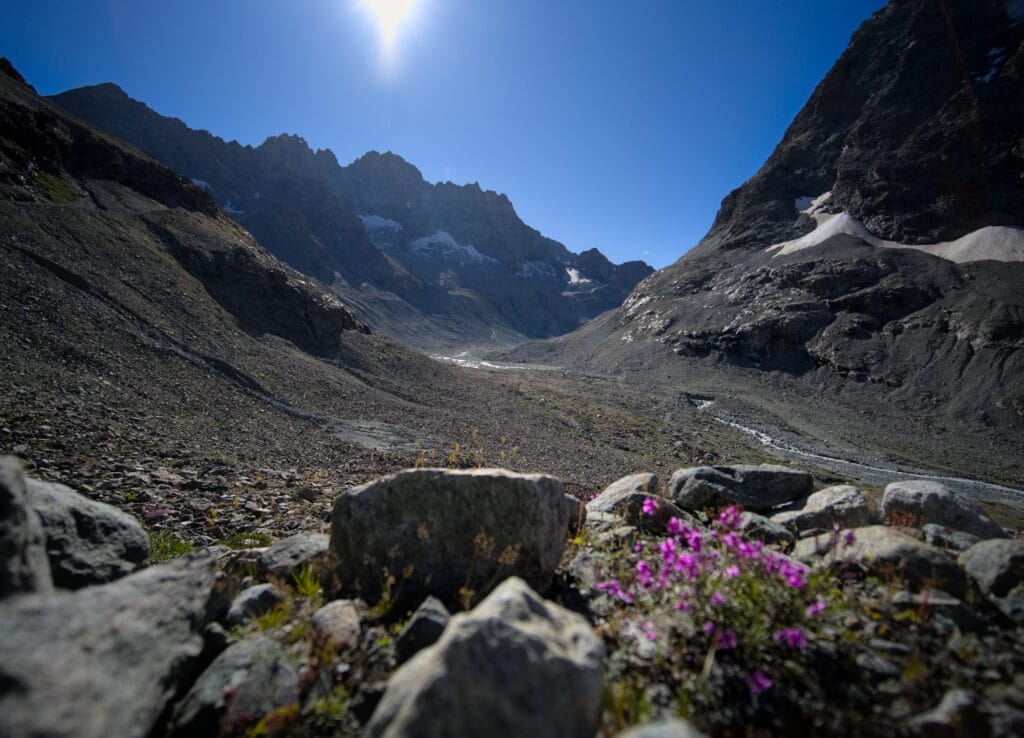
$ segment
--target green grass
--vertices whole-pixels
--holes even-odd
[[[151,532],[149,536],[150,542],[150,562],[155,563],[161,563],[192,553],[194,549],[193,545],[170,534],[161,532]]]
[[[223,540],[222,544],[234,550],[245,549],[262,548],[271,544],[273,539],[269,535],[258,533],[238,533]]]
[[[64,204],[72,202],[77,199],[79,193],[76,188],[64,179],[47,173],[41,173],[37,175],[37,181],[49,200],[56,204]]]

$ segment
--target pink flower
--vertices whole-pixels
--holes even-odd
[[[646,497],[643,502],[642,509],[643,514],[650,516],[654,515],[658,508],[658,503],[654,498]]]
[[[850,547],[856,542],[856,538],[855,534],[853,530],[847,530],[844,535],[844,543],[846,547]]]
[[[741,538],[734,532],[730,531],[722,536],[721,539],[722,543],[726,548],[733,549],[737,548]]]
[[[675,541],[670,538],[663,540],[659,547],[663,559],[666,565],[670,566],[675,562],[676,545]]]
[[[684,600],[680,600],[675,606],[676,611],[685,612],[690,611],[691,607],[690,603]]]
[[[732,649],[737,646],[738,640],[735,632],[730,629],[725,629],[720,631],[718,644],[718,648],[724,650]]]
[[[703,625],[703,632],[708,635],[713,634],[715,630],[715,626],[712,622],[708,621]]]
[[[800,628],[795,627],[791,628],[784,628],[776,632],[773,636],[773,641],[789,646],[788,647],[803,650],[807,645],[807,640],[805,632]]]
[[[653,573],[650,566],[646,560],[641,559],[636,563],[637,581],[642,587],[649,588],[653,585],[654,581]]]
[[[686,528],[682,520],[676,517],[671,517],[668,522],[668,532],[675,535],[677,534],[681,534],[685,532]]]
[[[699,530],[688,530],[684,535],[688,545],[696,552],[699,553],[701,549],[702,536]]]
[[[738,566],[734,565],[729,565],[724,571],[725,576],[728,578],[737,578],[740,574],[740,570]]]
[[[819,598],[816,602],[811,604],[805,610],[805,617],[811,617],[823,611],[826,606],[825,600]]]
[[[715,591],[712,595],[710,599],[711,605],[715,606],[720,605],[725,603],[726,599],[719,591]]]
[[[610,596],[621,600],[627,603],[632,603],[633,597],[631,594],[623,590],[618,580],[610,580],[603,582],[598,582],[595,587],[600,591],[606,592]]]
[[[752,694],[756,695],[761,693],[770,688],[773,684],[771,678],[761,670],[757,670],[747,678],[749,688]]]
[[[737,547],[739,553],[742,558],[753,560],[760,558],[760,547],[744,541],[740,541]]]
[[[735,506],[729,506],[719,516],[719,521],[724,527],[732,529],[737,527],[740,521],[740,516],[741,512],[739,508]]]

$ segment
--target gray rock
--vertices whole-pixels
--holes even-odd
[[[442,635],[451,618],[450,614],[441,602],[433,597],[428,597],[415,612],[397,637],[395,644],[395,654],[399,663],[403,663],[424,648],[434,644]]]
[[[755,512],[763,512],[809,494],[813,487],[812,476],[806,473],[785,467],[772,465],[738,465],[734,466],[698,467],[676,470],[668,485],[667,496],[685,510],[698,510],[736,504]]]
[[[399,607],[415,605],[427,595],[434,595],[452,609],[461,605],[460,589],[476,598],[484,596],[504,576],[517,575],[541,591],[548,586],[561,557],[570,523],[561,482],[549,476],[517,474],[503,470],[452,471],[425,469],[405,471],[384,477],[337,496],[333,509],[331,547],[335,562],[328,582],[341,594],[358,594],[371,602],[388,590]]]
[[[629,525],[644,530],[659,532],[665,531],[671,516],[686,520],[690,517],[671,501],[657,494],[657,476],[648,472],[625,477],[611,484],[601,493],[586,504],[588,516],[595,513],[613,514]],[[650,515],[643,513],[643,506],[650,499],[655,507],[654,513]]]
[[[1024,581],[1024,540],[997,539],[979,542],[960,555],[959,562],[973,579],[978,582],[984,592],[999,597],[1005,596],[1015,587]]]
[[[203,630],[223,610],[230,597],[226,582],[217,572],[213,560],[204,556],[146,569],[117,581],[72,592],[65,591],[19,596],[0,603],[0,684],[0,735],[57,738],[145,738],[153,733],[170,700],[193,680],[204,645]]]
[[[235,626],[240,625],[271,610],[286,598],[285,592],[270,582],[249,587],[240,593],[231,604],[226,617],[226,622],[230,625]]]
[[[294,578],[304,566],[312,567],[317,572],[326,570],[326,562],[328,555],[330,538],[327,534],[313,533],[302,533],[278,541],[260,552],[258,558],[258,568],[267,575],[278,577],[290,584]]]
[[[471,612],[454,616],[438,643],[421,651],[392,675],[386,693],[366,728],[368,738],[430,737],[446,735],[506,738],[593,737],[602,708],[603,644],[583,618],[539,597],[522,579],[509,578]]]
[[[300,682],[294,658],[279,644],[271,638],[260,636],[242,640],[232,645],[219,655],[202,674],[175,709],[168,731],[170,738],[215,738],[222,735],[235,735],[256,722],[265,714],[298,702],[300,691]]]
[[[905,582],[911,590],[938,589],[960,598],[964,597],[969,588],[966,574],[951,556],[895,528],[878,525],[853,530],[855,541],[849,547],[841,541],[834,545],[829,538],[817,539],[803,539],[797,542],[792,556],[807,563],[821,562],[837,567],[856,565],[883,578],[891,577]]]
[[[887,523],[918,527],[931,523],[955,530],[967,532],[983,539],[1006,538],[1006,532],[987,516],[979,504],[964,495],[955,492],[938,482],[923,480],[915,480],[891,483],[886,487],[882,502],[882,514]]]
[[[943,618],[955,625],[962,631],[980,634],[988,631],[989,625],[985,618],[974,608],[966,605],[957,598],[944,593],[932,590],[918,593],[913,593],[905,590],[896,593],[893,597],[893,604],[902,609],[912,611],[927,619]]]
[[[929,544],[941,549],[949,551],[965,551],[982,540],[977,536],[961,531],[957,531],[937,524],[929,523],[921,527],[922,539]]]
[[[739,528],[747,538],[759,540],[767,544],[779,545],[788,550],[795,543],[795,537],[787,528],[759,514],[748,512],[743,512],[740,517]]]
[[[618,738],[703,738],[704,734],[688,721],[675,718],[668,718],[629,729],[622,733],[618,734]]]
[[[770,516],[773,521],[798,532],[816,529],[831,530],[836,523],[842,528],[849,529],[867,526],[877,522],[877,518],[867,498],[853,485],[837,485],[820,490],[812,494],[801,504],[795,504],[792,509],[788,509]]]
[[[149,557],[149,541],[145,530],[135,518],[109,505],[89,499],[65,486],[26,479],[26,486],[29,502],[40,517],[46,538],[46,547],[55,586],[69,590],[109,582],[132,573]]]
[[[30,505],[27,499],[23,469],[19,460],[13,457],[0,457],[0,598],[12,594],[24,592],[44,592],[54,589],[45,546],[45,537],[39,517]]]
[[[910,720],[908,725],[909,735],[922,738],[960,738],[964,736],[989,736],[989,721],[981,709],[977,697],[972,693],[962,688],[955,688],[946,692],[938,706],[931,710]]]
[[[329,643],[338,649],[347,648],[358,643],[361,633],[361,625],[359,613],[355,603],[349,600],[337,600],[326,604],[317,610],[312,619],[312,624],[319,639],[324,642]]]

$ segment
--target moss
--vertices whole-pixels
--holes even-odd
[[[150,562],[155,563],[161,563],[191,553],[194,549],[191,543],[179,539],[169,534],[160,532],[151,532],[149,536],[150,542]]]
[[[72,202],[78,198],[79,192],[77,188],[65,179],[57,176],[46,173],[41,173],[37,175],[37,183],[50,201],[56,204],[64,204]]]

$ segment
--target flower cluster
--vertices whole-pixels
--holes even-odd
[[[638,633],[657,645],[663,657],[675,663],[704,663],[706,672],[717,660],[727,662],[753,695],[761,694],[779,681],[782,664],[792,662],[793,656],[805,650],[813,640],[815,623],[823,618],[829,605],[826,588],[813,583],[807,568],[757,541],[748,540],[741,534],[741,509],[732,506],[723,510],[709,530],[673,517],[668,522],[666,536],[637,543],[628,559],[621,563],[617,576],[598,583],[597,588],[618,603],[625,620],[638,627]],[[654,515],[658,505],[650,498],[643,506],[644,514]]]

